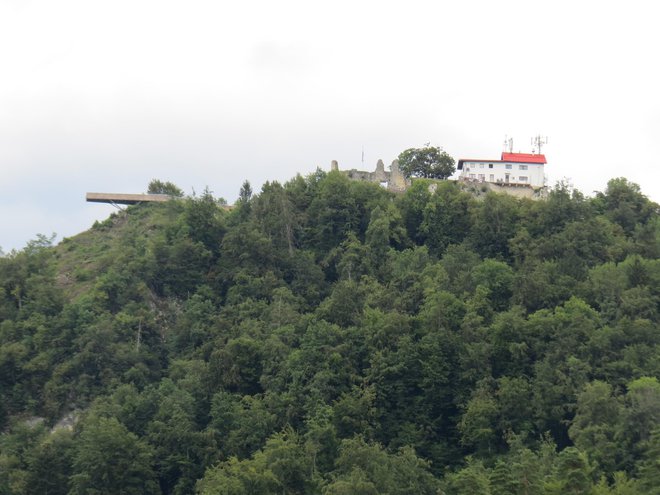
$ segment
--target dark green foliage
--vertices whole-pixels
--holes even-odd
[[[469,194],[461,191],[455,183],[446,182],[439,185],[435,193],[431,196],[422,213],[422,221],[419,228],[424,240],[431,253],[441,256],[449,244],[460,244],[468,235],[470,231],[470,210],[473,200]]]
[[[167,181],[164,182],[158,179],[154,179],[149,183],[147,193],[150,194],[166,194],[175,197],[182,197],[183,195],[182,190],[172,183]]]
[[[638,225],[645,225],[649,220],[657,211],[656,207],[641,193],[640,188],[637,184],[631,183],[624,178],[617,178],[609,181],[605,193],[599,193],[597,197],[597,206],[601,208],[609,219],[621,226],[628,234],[632,233]]]
[[[471,210],[473,217],[470,238],[472,244],[482,257],[489,258],[502,258],[509,261],[511,256],[509,244],[511,239],[515,236],[522,213],[519,201],[509,195],[491,193],[487,194],[483,201]]]
[[[411,148],[404,151],[398,156],[399,165],[402,172],[408,177],[419,177],[426,178],[445,179],[455,172],[455,160],[447,153],[439,147],[432,147],[428,144],[421,148]]]
[[[455,183],[418,179],[399,197],[373,184],[351,181],[340,173],[318,173],[284,183],[267,182],[258,194],[245,182],[237,206],[229,212],[209,192],[177,201],[133,206],[54,248],[44,235],[0,259],[0,494],[65,493],[407,494],[412,493],[541,495],[571,493],[634,495],[657,492],[660,409],[660,223],[657,206],[623,178],[609,182],[607,191],[591,199],[561,183],[539,202],[491,194],[476,199]],[[73,430],[57,423],[64,417],[75,423]]]
[[[422,244],[424,240],[424,236],[421,231],[421,227],[423,219],[424,210],[432,195],[430,191],[428,182],[419,180],[414,182],[404,195],[399,198],[398,203],[400,209],[404,224],[410,238],[418,244]]]
[[[183,218],[185,223],[184,227],[193,242],[198,242],[204,245],[205,248],[212,253],[218,252],[224,231],[223,218],[222,212],[218,207],[218,203],[213,197],[208,189],[205,189],[201,196],[190,198],[186,203]]]
[[[309,218],[308,237],[314,246],[322,252],[326,252],[340,244],[350,232],[357,230],[359,225],[358,210],[355,203],[355,198],[350,194],[351,184],[347,178],[338,172],[332,172],[319,184],[319,190],[313,198],[307,211]]]

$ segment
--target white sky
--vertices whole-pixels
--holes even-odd
[[[429,143],[441,146],[455,158],[499,158],[505,134],[514,137],[514,151],[531,152],[530,137],[539,133],[549,136],[546,172],[551,184],[565,177],[586,194],[604,189],[609,178],[623,176],[639,184],[646,195],[660,202],[660,82],[658,10],[654,1],[420,1],[326,1],[80,0],[0,0],[0,247],[5,251],[22,247],[38,233],[71,236],[112,212],[111,206],[84,203],[85,192],[144,192],[151,178],[173,181],[188,193],[208,188],[233,203],[245,178],[258,190],[265,180],[286,181],[298,172],[306,174],[337,159],[341,168],[361,168],[362,147],[369,171],[381,157],[387,165],[404,149]]]

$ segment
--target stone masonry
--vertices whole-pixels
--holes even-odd
[[[395,192],[404,192],[411,184],[410,180],[403,175],[399,168],[398,160],[394,160],[390,166],[390,171],[386,171],[383,161],[379,159],[376,165],[375,171],[371,172],[354,169],[340,171],[350,179],[378,183],[384,186],[389,190]],[[336,160],[332,160],[331,165],[331,171],[339,171],[339,167]]]

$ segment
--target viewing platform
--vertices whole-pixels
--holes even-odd
[[[108,193],[104,193],[88,192],[86,195],[86,202],[104,203],[120,205],[132,205],[145,202],[164,202],[172,199],[172,196],[165,194],[130,194]]]

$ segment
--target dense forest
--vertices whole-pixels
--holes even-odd
[[[604,192],[588,197],[561,182],[543,200],[535,201],[477,190],[449,181],[416,180],[405,194],[395,195],[377,185],[347,180],[340,172],[319,172],[284,183],[267,182],[257,195],[246,182],[231,211],[209,191],[159,204],[133,205],[56,246],[44,235],[0,259],[0,494],[323,494],[327,495],[482,494],[660,494],[660,219],[658,206],[626,179],[612,179]]]

